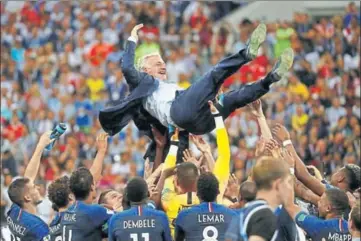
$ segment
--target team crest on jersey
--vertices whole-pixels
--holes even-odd
[[[298,221],[303,222],[305,220],[306,216],[306,214],[302,213],[297,217],[297,219]]]

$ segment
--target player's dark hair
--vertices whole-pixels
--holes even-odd
[[[143,201],[148,198],[148,187],[146,182],[143,178],[139,177],[133,177],[128,183],[125,189],[126,189],[126,195],[129,202],[134,203],[139,203]]]
[[[255,200],[257,192],[257,188],[255,183],[250,181],[244,181],[240,186],[240,192],[239,190],[240,196],[240,200],[244,200],[242,201],[249,202]]]
[[[77,201],[78,200],[85,200],[89,195],[91,191],[93,183],[94,183],[92,174],[90,172],[87,168],[83,167],[77,169],[77,170],[73,172],[70,178],[69,184],[71,192],[73,193]]]
[[[65,176],[62,177],[57,179],[49,185],[48,190],[48,195],[49,199],[53,204],[53,209],[57,211],[61,208],[67,207],[69,203],[69,196],[71,193],[71,191],[69,187],[69,177]]]
[[[108,189],[104,191],[100,194],[98,201],[98,204],[105,204],[106,202],[106,198],[105,198],[108,193],[112,191],[112,189]]]
[[[28,184],[30,181],[30,179],[26,178],[21,178],[14,180],[9,186],[8,190],[8,194],[11,201],[21,207],[23,207],[24,203],[24,191],[27,183]]]
[[[201,201],[206,202],[215,202],[219,193],[219,183],[217,179],[213,173],[207,172],[200,175],[197,182],[197,195]]]
[[[352,209],[350,214],[350,218],[352,221],[355,227],[358,231],[361,231],[361,216],[360,203],[357,203]]]
[[[196,165],[190,162],[183,162],[177,166],[176,172],[177,180],[180,186],[185,189],[192,189],[192,188],[196,183],[199,176],[199,174],[198,169]]]
[[[348,182],[349,186],[350,191],[354,191],[361,186],[361,168],[358,166],[354,164],[346,164],[345,167],[346,178]]]
[[[349,202],[347,194],[344,191],[337,188],[326,189],[325,193],[328,199],[331,204],[333,213],[337,215],[344,215],[346,211],[347,213],[349,210]]]

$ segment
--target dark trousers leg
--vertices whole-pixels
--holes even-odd
[[[245,50],[243,50],[239,53],[227,58],[219,63],[199,80],[186,90],[181,92],[174,101],[171,108],[171,116],[176,125],[184,129],[188,129],[197,118],[203,113],[205,108],[209,108],[207,102],[214,99],[225,79],[234,73],[243,65],[250,61],[245,57]]]
[[[268,74],[265,78],[249,85],[246,85],[237,90],[235,90],[225,93],[224,96],[223,107],[221,107],[222,113],[223,118],[226,119],[231,113],[237,109],[245,106],[255,101],[264,95],[269,92],[269,82],[267,78],[273,78],[271,74]]]

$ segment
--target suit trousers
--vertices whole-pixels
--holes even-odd
[[[207,73],[199,80],[186,90],[178,92],[176,97],[171,107],[170,113],[172,119],[177,126],[195,135],[201,135],[211,132],[215,127],[214,119],[210,111],[208,103],[209,100],[213,101],[225,79],[223,78],[214,78],[218,75],[213,75],[212,71]],[[246,105],[258,99],[269,91],[269,84],[264,83],[271,83],[269,78],[273,78],[272,74],[268,74],[265,78],[266,81],[260,80],[254,83],[241,87],[240,89],[231,91],[224,94],[223,106],[221,109],[221,114],[225,120],[233,111]],[[245,58],[244,63],[248,62]]]

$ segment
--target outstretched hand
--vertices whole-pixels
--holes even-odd
[[[108,142],[107,141],[109,136],[108,134],[104,132],[105,133],[100,133],[97,137],[96,141],[97,145],[97,149],[100,150],[105,150],[106,152],[108,144]]]
[[[189,149],[185,149],[187,150],[183,151],[183,158],[182,158],[184,162],[190,162],[196,165],[198,169],[199,167],[200,169],[201,164],[201,160],[198,160]]]
[[[262,103],[260,99],[257,100],[247,105],[250,108],[251,114],[257,118],[262,117],[264,115],[263,112],[262,107]]]
[[[201,137],[203,136],[199,136],[191,135],[191,137],[190,137],[192,141],[196,146],[198,150],[202,152],[202,153],[211,152],[211,150],[210,145]]]
[[[290,135],[287,129],[283,125],[279,124],[277,124],[272,130],[272,135],[274,136],[282,142],[288,140],[290,140]]]
[[[138,36],[138,32],[143,26],[143,24],[139,24],[137,25],[133,28],[131,32],[131,36],[138,41],[139,37]]]

